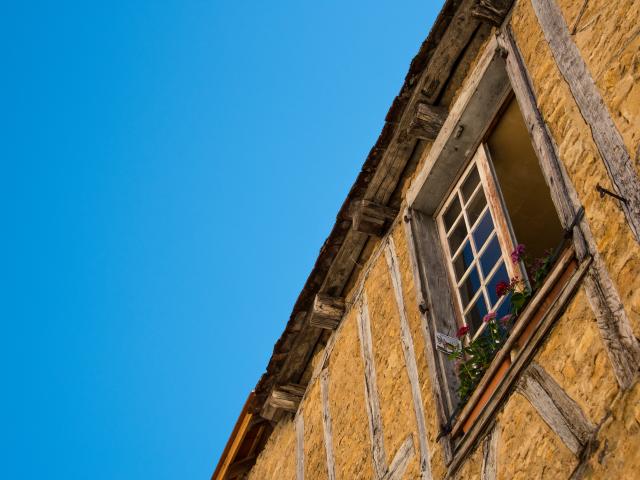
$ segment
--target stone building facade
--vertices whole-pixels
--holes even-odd
[[[337,217],[264,374],[245,405],[212,479],[425,479],[640,478],[640,126],[640,0],[448,0],[412,63],[403,86],[390,109],[383,129]]]

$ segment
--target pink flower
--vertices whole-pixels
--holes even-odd
[[[470,328],[470,327],[465,325],[461,327],[460,327],[455,335],[459,338],[463,337],[465,335],[469,332]]]
[[[503,325],[508,323],[513,317],[513,315],[511,314],[507,314],[499,319],[499,322],[503,324]]]
[[[483,321],[484,323],[488,323],[496,319],[496,313],[494,312],[489,312],[483,317]]]
[[[504,281],[500,281],[496,286],[496,293],[498,297],[501,297],[505,295],[509,292],[510,288],[510,284]]]
[[[525,245],[523,244],[518,244],[514,250],[511,254],[511,259],[514,264],[518,263],[521,259],[525,252]]]

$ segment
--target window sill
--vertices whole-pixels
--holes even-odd
[[[450,466],[450,472],[454,472],[462,462],[478,436],[492,419],[494,413],[517,379],[520,372],[527,365],[551,327],[560,316],[574,295],[591,262],[591,256],[579,263],[575,256],[574,250],[571,246],[562,253],[544,283],[527,304],[518,319],[504,347],[499,351],[472,395],[456,419],[450,435],[452,440],[458,445]]]

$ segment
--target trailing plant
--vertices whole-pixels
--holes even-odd
[[[496,287],[496,294],[500,297],[509,297],[504,300],[510,303],[510,313],[498,319],[495,312],[489,312],[483,319],[484,327],[479,335],[471,339],[467,338],[471,327],[465,325],[458,330],[457,334],[460,344],[448,357],[455,361],[459,382],[458,393],[461,406],[467,401],[487,370],[496,354],[504,345],[517,318],[531,297],[533,292],[541,286],[553,263],[553,255],[548,251],[544,257],[529,263],[524,245],[519,244],[510,255],[514,265],[522,261],[524,263],[533,288],[529,287],[524,281],[516,277],[508,281],[500,281]]]

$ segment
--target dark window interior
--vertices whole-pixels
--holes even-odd
[[[487,140],[492,161],[517,242],[525,245],[530,259],[543,257],[548,249],[554,250],[562,239],[563,231],[529,136],[515,98],[512,98],[501,115]]]

